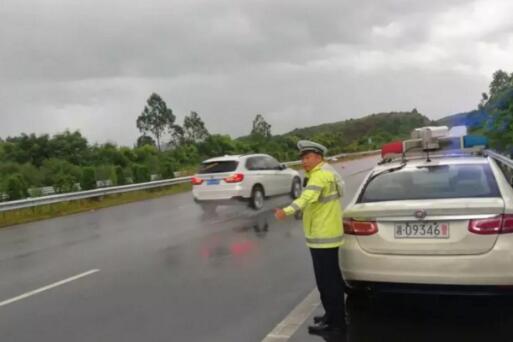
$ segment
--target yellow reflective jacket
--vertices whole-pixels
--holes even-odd
[[[287,215],[292,215],[299,211],[303,211],[303,223],[307,246],[311,248],[332,248],[341,246],[343,243],[343,237],[342,210],[340,201],[342,197],[344,184],[340,176],[331,165],[322,162],[309,172],[305,173],[308,179],[308,183],[300,197],[284,210]]]

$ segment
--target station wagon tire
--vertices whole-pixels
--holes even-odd
[[[253,188],[251,195],[250,201],[249,203],[250,207],[256,210],[259,210],[263,208],[265,199],[264,189],[260,186],[258,185]]]
[[[290,195],[292,199],[296,199],[300,197],[302,189],[301,180],[297,177],[296,176],[293,180],[291,188],[291,192]]]

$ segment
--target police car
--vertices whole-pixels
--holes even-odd
[[[503,293],[513,293],[513,189],[495,160],[486,156],[487,139],[479,136],[451,136],[447,127],[425,127],[412,131],[412,139],[391,143],[383,146],[382,153],[383,160],[369,173],[344,213],[345,242],[340,251],[340,266],[349,291],[364,290],[383,291],[488,294]]]
[[[289,194],[293,200],[300,196],[302,190],[301,177],[298,171],[288,168],[285,164],[281,164],[274,158],[266,154],[249,154],[245,155],[230,155],[213,158],[203,161],[197,174],[192,179],[194,201],[200,205],[205,212],[213,212],[218,205],[235,204],[241,202],[247,202],[254,210],[261,210],[264,206],[265,198],[270,197]]]

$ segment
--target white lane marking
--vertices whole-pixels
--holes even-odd
[[[10,299],[0,302],[0,307],[16,302],[29,297],[33,296],[37,294],[51,289],[65,284],[79,279],[90,275],[100,271],[99,269],[93,269],[88,271],[66,279],[60,281],[40,288],[26,293]]]
[[[285,317],[283,321],[278,324],[261,342],[279,342],[288,341],[316,309],[321,304],[319,294],[316,288],[307,295],[307,297],[299,304]]]

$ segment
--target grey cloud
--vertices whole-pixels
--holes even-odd
[[[12,0],[4,0],[0,5],[0,136],[17,134],[22,131],[55,132],[66,128],[80,129],[92,139],[100,141],[112,140],[131,145],[138,135],[134,122],[150,93],[155,91],[162,95],[180,119],[191,110],[199,111],[211,131],[239,135],[247,133],[253,116],[261,112],[273,125],[275,132],[283,132],[300,126],[340,120],[373,112],[417,108],[434,118],[472,108],[489,81],[488,69],[513,67],[503,58],[510,50],[511,27],[508,20],[483,36],[456,38],[445,41],[432,33],[440,16],[450,10],[457,16],[470,3],[465,0],[443,1],[376,0],[344,1],[276,0],[248,1],[223,0],[173,1],[154,0],[141,2],[111,1],[43,0],[29,3]],[[490,44],[499,41],[493,59],[475,51],[480,41]]]

